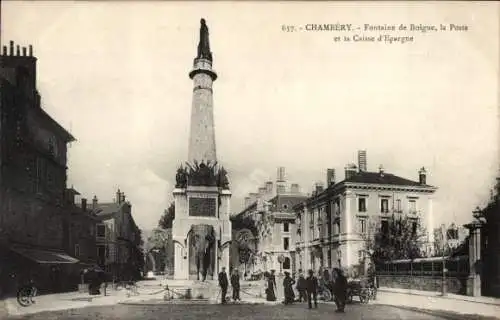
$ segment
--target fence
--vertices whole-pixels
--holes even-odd
[[[378,281],[380,286],[395,288],[410,289],[429,291],[441,291],[444,280],[448,292],[458,294],[466,294],[467,279],[469,275],[469,261],[468,256],[459,256],[457,257],[446,257],[426,258],[411,260],[397,260],[380,264],[377,268]],[[443,277],[443,265],[445,268],[445,277]]]

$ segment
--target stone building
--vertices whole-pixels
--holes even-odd
[[[479,255],[481,268],[479,268],[481,282],[480,286],[482,295],[500,297],[500,204],[500,178],[497,178],[496,189],[488,205],[484,208],[476,211],[476,216],[482,219],[482,225],[479,233],[475,234],[479,240],[476,245],[481,247],[479,251]],[[470,255],[475,250],[468,250]],[[473,227],[471,231],[474,235]]]
[[[279,272],[286,271],[295,272],[295,219],[295,214],[292,209],[294,205],[307,199],[306,195],[300,192],[299,184],[288,184],[285,177],[285,168],[279,166],[275,185],[272,181],[266,182],[264,187],[258,188],[259,192],[250,194],[245,200],[247,206],[239,213],[232,217],[233,229],[233,242],[231,248],[231,266],[250,272],[275,270]],[[245,234],[251,238],[252,256],[247,267],[241,257],[241,243]]]
[[[98,265],[106,271],[112,274],[115,279],[120,280],[138,279],[143,263],[141,244],[141,231],[136,224],[132,215],[132,205],[125,198],[125,194],[118,189],[115,201],[110,203],[98,203],[97,197],[94,197],[91,206],[91,212],[95,217],[97,221],[95,232],[97,251],[97,257]],[[84,201],[82,205],[87,205]]]
[[[339,182],[335,181],[335,173],[333,169],[327,170],[327,189],[318,184],[312,197],[294,207],[298,220],[296,240],[297,268],[317,270],[321,267],[339,267],[347,268],[361,265],[365,260],[365,240],[368,235],[373,234],[380,228],[383,230],[388,228],[388,219],[394,214],[401,214],[420,219],[420,223],[428,230],[432,230],[433,202],[432,196],[437,189],[427,184],[425,169],[421,169],[418,174],[418,182],[385,172],[381,165],[378,172],[370,172],[366,170],[367,165],[366,150],[359,153],[360,166],[350,164],[345,167],[345,179]],[[431,233],[428,240],[429,244],[433,242]]]
[[[54,290],[59,290],[59,285],[64,277],[64,264],[76,262],[73,258],[63,253],[63,220],[64,210],[63,206],[67,175],[67,144],[74,140],[73,136],[48,114],[44,111],[36,83],[36,65],[37,59],[33,56],[32,47],[22,48],[11,41],[8,49],[5,45],[0,58],[0,115],[1,121],[0,134],[0,240],[3,250],[4,262],[0,271],[0,278],[15,271],[17,282],[31,275],[38,278],[41,286],[50,287]]]
[[[80,195],[75,189],[70,188],[66,190],[66,213],[63,220],[63,228],[64,248],[66,252],[79,260],[80,262],[78,267],[90,266],[97,265],[97,251],[95,231],[98,220],[91,212],[91,208],[87,206],[86,199],[82,197],[80,206],[75,204],[75,197]],[[94,195],[95,202],[97,199]]]

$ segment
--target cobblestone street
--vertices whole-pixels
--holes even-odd
[[[222,305],[196,304],[164,304],[160,305],[119,305],[99,307],[92,307],[60,311],[38,313],[21,317],[9,317],[9,319],[53,320],[58,319],[142,319],[146,320],[151,319],[229,319],[233,320],[242,319],[342,319],[382,319],[386,320],[399,319],[490,319],[485,317],[473,317],[448,313],[440,315],[433,315],[415,310],[402,309],[397,307],[378,305],[363,305],[359,304],[349,305],[346,309],[346,314],[335,313],[335,306],[331,304],[320,304],[318,309],[307,309],[307,305],[301,304],[290,306],[278,305],[274,306],[264,305]]]

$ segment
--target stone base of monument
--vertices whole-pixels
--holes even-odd
[[[217,281],[211,280],[202,281],[198,280],[170,280],[166,280],[165,283],[167,289],[165,293],[165,300],[195,300],[214,301],[220,300],[220,289]]]

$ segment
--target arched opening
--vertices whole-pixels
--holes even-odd
[[[283,264],[283,269],[288,270],[291,268],[291,261],[289,257],[285,257]]]

